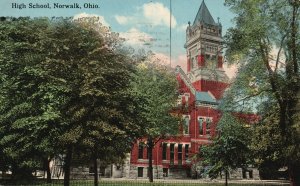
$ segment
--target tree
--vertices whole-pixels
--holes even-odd
[[[53,35],[49,35],[48,38],[52,38],[54,42],[46,48],[53,52],[48,61],[51,66],[51,75],[57,78],[63,79],[67,84],[71,92],[67,96],[69,101],[64,106],[63,116],[65,124],[60,140],[60,144],[66,148],[65,180],[65,185],[69,184],[68,178],[70,173],[70,167],[73,151],[78,150],[80,146],[89,151],[94,163],[95,169],[95,185],[98,185],[97,160],[99,158],[108,159],[104,155],[107,149],[113,149],[121,155],[128,152],[130,146],[141,132],[140,131],[143,127],[137,118],[141,109],[139,107],[139,97],[135,97],[130,91],[131,79],[134,72],[134,66],[129,55],[120,50],[119,46],[120,44],[117,35],[104,27],[100,25],[83,22],[71,22],[66,21],[55,24]],[[58,52],[55,51],[58,46],[60,48]],[[123,145],[122,149],[119,145]]]
[[[101,46],[91,62],[88,66],[83,66],[81,73],[85,77],[80,86],[78,95],[80,95],[78,99],[82,100],[79,109],[85,109],[81,116],[83,119],[81,123],[83,132],[79,139],[79,143],[84,147],[90,151],[94,164],[95,185],[98,185],[97,159],[107,160],[112,163],[117,157],[125,157],[125,153],[129,152],[133,142],[142,134],[143,124],[139,121],[140,114],[143,110],[142,104],[143,102],[142,98],[134,94],[131,90],[131,84],[133,76],[136,72],[136,63],[127,50],[121,47],[121,40],[117,34],[110,31],[110,30],[98,23],[85,22],[79,22],[81,27],[92,30],[103,39]]]
[[[100,25],[87,24],[65,19],[50,21],[46,19],[36,19],[22,18],[2,22],[1,47],[0,55],[1,91],[1,113],[0,118],[2,138],[0,142],[4,154],[11,159],[14,174],[29,177],[32,171],[37,168],[40,158],[47,159],[55,155],[65,154],[64,175],[64,185],[69,185],[70,169],[72,157],[74,150],[89,151],[94,160],[102,156],[105,149],[113,149],[120,154],[127,152],[130,145],[141,133],[142,126],[138,119],[140,108],[140,99],[131,93],[131,80],[135,67],[129,55],[119,48],[120,44],[117,35],[109,30],[104,28]],[[95,171],[95,186],[99,175]],[[24,169],[28,169],[26,176]],[[120,148],[121,144],[125,148]],[[32,30],[36,31],[32,34]]]
[[[276,179],[283,176],[278,175],[278,169],[284,166],[285,159],[284,156],[284,142],[283,137],[280,132],[280,128],[277,123],[279,119],[277,114],[279,110],[278,109],[275,104],[269,104],[265,103],[263,107],[261,104],[261,112],[260,110],[262,120],[254,126],[252,140],[250,148],[255,158],[255,163],[258,167],[260,174],[261,179]]]
[[[144,123],[145,129],[144,137],[146,138],[147,150],[149,161],[149,166],[148,171],[149,177],[149,181],[153,183],[152,151],[156,142],[162,137],[173,134],[177,134],[178,130],[178,122],[177,118],[171,115],[171,111],[176,102],[178,96],[176,92],[177,92],[177,83],[175,74],[174,70],[149,60],[150,55],[145,57],[146,61],[138,65],[138,71],[133,82],[133,90],[138,97],[144,97],[145,101],[142,106],[144,109],[141,113],[140,121]]]
[[[297,109],[300,100],[298,99],[300,82],[299,81],[299,10],[300,2],[293,0],[287,1],[283,0],[271,1],[264,1],[226,0],[226,4],[237,14],[236,20],[236,27],[230,29],[225,38],[228,48],[226,52],[229,61],[241,64],[240,68],[244,75],[248,80],[248,84],[244,84],[238,92],[242,92],[243,98],[252,98],[264,94],[263,100],[257,99],[261,102],[267,100],[271,103],[275,103],[278,110],[278,119],[277,124],[279,127],[281,136],[283,137],[284,147],[283,151],[284,155],[285,163],[289,170],[291,185],[300,185],[299,138],[299,110]],[[249,85],[253,87],[253,91],[242,91],[249,89]],[[249,67],[253,67],[252,71]]]
[[[200,158],[202,158],[204,164],[213,166],[208,173],[211,178],[216,178],[221,172],[225,172],[225,185],[228,186],[228,180],[229,172],[232,168],[233,170],[241,167],[246,168],[249,161],[251,155],[249,147],[249,142],[250,138],[249,131],[250,129],[246,127],[244,122],[241,121],[234,116],[230,113],[224,113],[217,127],[218,135],[212,140],[212,144],[207,145],[201,147],[200,154]]]
[[[27,18],[20,18],[18,19],[13,18],[1,21],[1,40],[0,56],[1,80],[1,108],[0,110],[1,136],[0,144],[2,152],[11,166],[13,175],[17,179],[27,179],[32,176],[31,172],[37,168],[41,167],[42,159],[46,159],[51,156],[55,148],[51,145],[55,140],[54,134],[58,132],[55,124],[59,122],[60,112],[56,109],[64,103],[63,94],[65,90],[57,84],[58,80],[52,81],[46,78],[47,74],[41,63],[45,58],[45,52],[41,52],[41,39],[45,37],[49,23],[47,19],[31,20]],[[32,34],[32,30],[37,31]]]

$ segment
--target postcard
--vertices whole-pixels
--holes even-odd
[[[244,1],[221,0],[0,0],[0,173],[0,183],[16,184],[20,180],[34,183],[37,179],[67,185],[71,183],[90,184],[87,180],[94,179],[94,186],[101,182],[107,184],[116,181],[99,178],[113,178],[139,185],[139,179],[168,182],[167,178],[189,185],[192,179],[202,179],[203,183],[210,183],[207,178],[222,179],[247,179],[274,178],[287,179],[287,169],[298,170],[299,166],[292,167],[298,150],[286,154],[285,145],[297,150],[298,133],[291,130],[297,127],[294,113],[298,105],[298,89],[291,88],[299,82],[297,48],[299,41],[299,1]],[[277,173],[275,177],[266,173],[270,168]],[[290,135],[293,140],[287,140]]]

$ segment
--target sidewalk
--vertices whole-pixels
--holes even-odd
[[[214,180],[208,179],[154,179],[154,182],[159,183],[159,182],[168,183],[224,183],[225,181],[225,179],[212,179]],[[249,180],[243,179],[245,180],[228,180],[228,183],[247,184],[252,184],[259,183],[257,184],[283,185],[290,185],[290,182],[287,180]],[[146,178],[129,179],[127,178],[102,178],[99,180],[103,181],[107,181],[116,182],[120,181],[131,182],[148,182],[148,179]]]

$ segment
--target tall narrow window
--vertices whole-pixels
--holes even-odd
[[[203,135],[203,128],[204,118],[202,117],[198,117],[199,129],[199,135]]]
[[[206,121],[206,134],[209,135],[210,134],[210,130],[212,122],[212,119],[211,118],[207,118]]]
[[[190,94],[189,93],[185,93],[184,96],[185,101],[184,99],[185,103],[185,105],[187,108],[189,104],[189,100]]]
[[[179,95],[177,101],[177,106],[181,106],[182,102],[182,95]]]
[[[197,68],[197,62],[196,57],[193,57],[192,60],[192,67],[193,69]]]
[[[163,177],[168,177],[168,168],[163,168]]]
[[[184,134],[189,134],[189,116],[188,115],[184,117],[184,122],[183,120],[184,126],[183,124],[184,130]]]
[[[143,167],[138,167],[138,177],[143,177]]]
[[[185,160],[188,160],[189,154],[189,144],[186,144],[185,147]]]
[[[174,154],[175,144],[170,144],[170,164],[174,164]]]
[[[178,144],[178,165],[182,165],[182,144]]]
[[[143,159],[143,146],[140,142],[139,144],[138,149],[138,159]]]
[[[146,147],[145,146],[146,150],[146,159],[149,159],[149,149]]]
[[[163,146],[162,153],[162,159],[165,160],[167,159],[167,143],[163,143],[163,144],[162,148]]]

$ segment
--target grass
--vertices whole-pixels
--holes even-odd
[[[149,180],[125,180],[127,181],[121,180],[103,180],[99,181],[99,186],[223,186],[225,182],[204,182],[200,179],[198,183],[197,180],[191,180],[190,183],[188,179],[184,181],[178,180],[178,182],[175,180],[170,181],[166,180],[155,180],[153,184],[147,181]],[[33,186],[63,186],[63,180],[54,180],[49,184],[45,183],[45,180],[39,180],[33,183],[22,184],[20,183],[1,183],[1,179],[0,181],[0,185],[4,184],[5,185],[16,186],[14,185],[22,186],[20,185]],[[289,185],[289,184],[285,182],[280,183],[280,182],[276,183],[272,182],[255,182],[251,183],[247,182],[243,183],[229,183],[230,186],[272,186],[285,185]],[[93,180],[71,180],[70,182],[70,186],[93,186]]]

